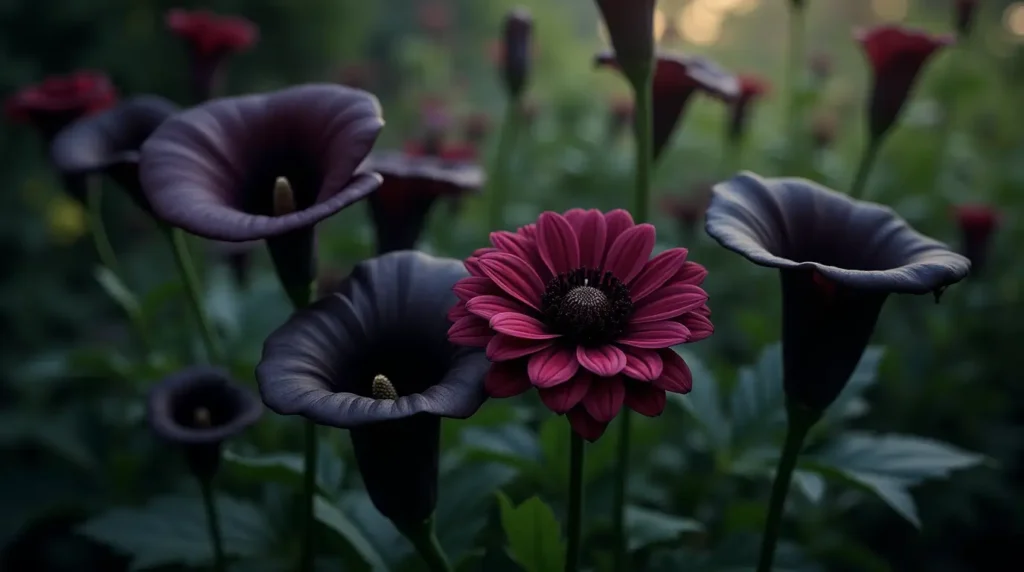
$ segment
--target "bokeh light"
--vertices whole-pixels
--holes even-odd
[[[667,25],[667,19],[664,12],[660,9],[656,9],[654,16],[653,24],[654,26],[654,37],[655,41],[660,41],[664,35]]]
[[[907,0],[872,0],[872,9],[878,18],[884,21],[891,22],[897,22],[902,20],[907,17],[909,8]]]
[[[1024,2],[1017,2],[1007,7],[1004,14],[1005,27],[1014,35],[1020,37],[1024,37]]]
[[[724,13],[718,10],[716,3],[730,0],[697,0],[684,8],[679,14],[676,20],[676,26],[678,33],[684,40],[697,45],[709,45],[715,43],[721,35]]]

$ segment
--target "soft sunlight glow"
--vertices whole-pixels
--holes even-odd
[[[698,45],[710,45],[717,41],[721,34],[724,14],[712,8],[709,4],[698,1],[686,6],[680,13],[676,21],[676,25],[679,35],[685,40]],[[719,2],[723,0],[703,0],[707,2]]]
[[[655,41],[660,41],[665,33],[667,26],[667,19],[664,12],[660,9],[656,9],[654,16],[654,37]]]
[[[1009,5],[1004,14],[1004,19],[1006,27],[1013,35],[1020,37],[1024,37],[1024,2],[1019,2]]]
[[[872,8],[879,19],[890,22],[897,22],[903,20],[908,14],[908,0],[872,0]]]
[[[739,15],[747,14],[757,8],[761,0],[694,0],[691,5],[699,5],[703,10],[718,12],[724,14],[722,15],[731,13]]]
[[[732,10],[736,15],[745,15],[750,13],[757,9],[760,4],[760,0],[737,0]]]

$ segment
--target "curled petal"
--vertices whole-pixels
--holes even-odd
[[[526,261],[513,255],[502,252],[492,252],[482,257],[479,261],[482,272],[509,295],[536,310],[540,310],[541,297],[545,287],[541,279]]]
[[[649,224],[641,224],[628,229],[619,236],[609,249],[604,265],[604,269],[610,272],[623,282],[628,284],[637,275],[647,262],[654,248],[656,235],[655,228]]]
[[[579,368],[579,363],[571,346],[555,345],[530,356],[528,366],[529,378],[534,385],[541,388],[548,388],[556,386],[572,378],[576,375]]]
[[[662,376],[655,380],[652,384],[656,387],[670,392],[684,394],[691,391],[693,381],[691,371],[681,356],[671,349],[664,349],[659,352],[664,364],[664,368]]]
[[[647,262],[643,268],[630,285],[630,296],[635,304],[659,288],[667,282],[672,283],[679,282],[674,278],[684,266],[688,252],[685,248],[673,248],[660,253]]]
[[[493,295],[498,295],[502,293],[501,289],[489,279],[485,277],[470,276],[461,280],[454,285],[453,290],[460,301],[467,302],[478,296]]]
[[[522,313],[527,310],[524,306],[503,296],[491,295],[481,295],[471,299],[465,303],[466,310],[471,313],[484,319],[489,320],[496,315],[503,313]]]
[[[650,323],[630,324],[626,331],[617,341],[621,344],[639,348],[656,349],[666,348],[689,341],[691,333],[684,325],[670,320]]]
[[[613,345],[606,345],[597,347],[577,346],[576,351],[576,358],[583,367],[599,376],[606,377],[619,374],[626,367],[626,356],[621,349]]]
[[[586,372],[581,372],[569,380],[553,387],[540,389],[539,394],[543,403],[552,411],[559,414],[567,413],[582,401],[590,388],[593,376]]]
[[[512,360],[518,358],[530,355],[551,346],[555,340],[531,340],[518,338],[498,333],[494,335],[487,345],[486,350],[486,355],[488,359],[495,362]]]
[[[592,417],[585,409],[582,405],[578,405],[567,413],[567,418],[573,431],[580,436],[590,442],[594,442],[603,435],[607,427],[608,423],[599,422]]]
[[[626,365],[623,371],[625,375],[633,379],[644,381],[652,381],[662,375],[663,367],[663,362],[657,351],[627,346],[622,348],[626,357]]]
[[[513,397],[521,394],[532,388],[521,361],[511,361],[492,364],[485,379],[485,390],[490,397],[497,398]]]
[[[453,324],[448,331],[448,340],[454,344],[473,347],[486,347],[495,334],[488,325],[487,321],[475,316],[469,315],[459,319]]]
[[[699,341],[711,336],[714,332],[714,327],[710,319],[702,313],[698,312],[689,312],[677,320],[690,330],[690,337],[689,342],[694,342]]]
[[[467,310],[466,303],[460,301],[448,311],[448,318],[452,323],[456,322],[460,319],[469,316],[470,312]]]
[[[548,332],[544,323],[535,318],[514,312],[504,312],[493,316],[490,320],[490,327],[501,334],[527,340],[548,340],[560,337],[560,335]]]
[[[689,284],[678,284],[663,287],[651,295],[641,304],[635,307],[634,312],[630,319],[632,323],[640,323],[655,322],[675,317],[690,311],[704,304],[708,298],[707,293],[698,286]]]
[[[587,394],[582,400],[582,404],[590,416],[598,422],[607,423],[614,419],[623,406],[625,395],[625,385],[621,377],[600,378],[593,380]]]
[[[555,275],[572,271],[580,267],[580,254],[577,236],[569,222],[562,215],[552,212],[546,212],[540,215],[537,225],[538,233],[537,248],[546,267]]]
[[[648,417],[655,417],[660,415],[663,411],[666,405],[667,400],[666,391],[651,384],[632,382],[627,382],[626,386],[625,405],[630,409]]]
[[[707,270],[700,264],[692,262],[686,262],[672,278],[670,283],[683,283],[697,285],[701,285],[707,276]]]

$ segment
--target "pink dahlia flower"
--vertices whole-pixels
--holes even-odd
[[[544,212],[536,222],[512,232],[492,232],[491,247],[477,250],[465,263],[470,275],[453,286],[459,301],[448,315],[454,323],[447,334],[453,343],[484,348],[493,363],[485,384],[491,397],[512,397],[536,386],[545,405],[557,414],[566,414],[575,432],[593,442],[624,406],[646,416],[659,416],[666,404],[666,392],[685,393],[691,390],[692,376],[685,361],[670,347],[706,338],[713,332],[706,292],[700,287],[707,272],[701,265],[686,260],[688,250],[676,247],[650,258],[655,244],[655,228],[648,224],[635,224],[629,212],[573,209],[563,214]]]

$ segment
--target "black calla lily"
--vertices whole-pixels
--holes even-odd
[[[887,295],[897,293],[940,295],[944,288],[963,279],[970,271],[970,262],[943,244],[918,233],[888,207],[857,200],[804,179],[766,179],[746,172],[716,186],[706,216],[706,232],[723,246],[759,265],[781,270],[783,309],[782,335],[785,389],[790,403],[821,412],[839,395],[864,351]]]
[[[65,177],[79,179],[95,174],[102,173],[110,177],[121,186],[138,206],[152,215],[152,209],[142,191],[138,173],[140,150],[146,139],[166,120],[180,110],[177,105],[161,97],[146,95],[126,99],[114,107],[100,113],[82,118],[60,131],[51,143],[50,151],[53,164]]]
[[[369,197],[368,201],[376,233],[377,254],[414,248],[423,230],[431,208],[438,198],[459,199],[467,193],[476,192],[482,188],[485,178],[483,169],[471,160],[453,160],[443,156],[417,155],[401,152],[376,153],[367,161],[366,169],[380,174],[384,178],[380,189]]]
[[[330,84],[310,84],[257,95],[218,99],[185,111],[164,122],[143,146],[139,171],[143,189],[157,216],[168,223],[205,238],[234,242],[265,239],[277,270],[291,298],[302,306],[308,301],[310,285],[315,274],[314,225],[370,194],[381,184],[378,174],[354,173],[371,149],[384,123],[377,100],[367,92]]]
[[[448,311],[456,301],[452,288],[456,281],[468,275],[461,261],[433,257],[419,252],[398,251],[361,262],[333,293],[297,313],[267,338],[256,374],[264,403],[272,410],[282,415],[301,415],[321,425],[349,429],[356,456],[369,496],[379,511],[401,527],[417,525],[431,516],[436,503],[440,418],[469,418],[485,400],[484,380],[490,364],[482,349],[456,347],[447,341]]]
[[[263,410],[260,400],[252,393],[230,378],[229,374],[222,369],[205,366],[195,366],[177,372],[163,379],[150,389],[147,404],[147,417],[150,427],[157,436],[169,442],[183,447],[191,469],[200,479],[209,480],[215,472],[219,464],[221,443],[245,430],[259,420]]]

